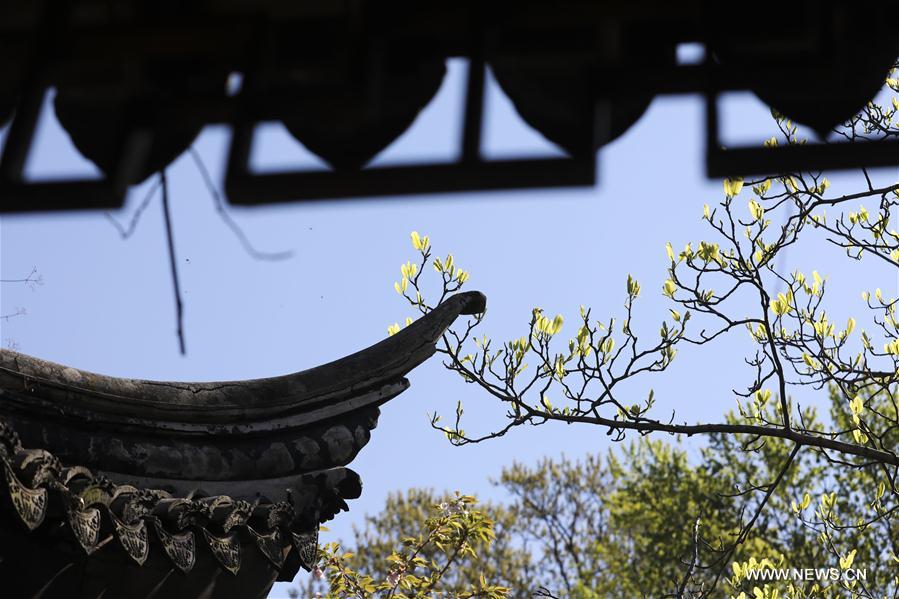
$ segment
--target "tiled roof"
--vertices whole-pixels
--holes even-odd
[[[0,508],[5,503],[6,515],[0,513],[0,579],[32,584],[3,591],[5,597],[46,597],[42,584],[60,589],[50,596],[89,598],[134,597],[263,597],[275,579],[290,580],[300,567],[314,567],[319,524],[332,518],[362,493],[360,476],[346,467],[369,440],[383,404],[410,386],[405,375],[433,354],[443,332],[459,315],[483,312],[486,299],[478,292],[456,294],[398,333],[367,348],[330,363],[279,377],[206,383],[152,381],[105,376],[0,349]]]
[[[7,509],[29,531],[64,528],[88,555],[113,540],[124,553],[140,566],[145,562],[153,546],[161,549],[176,568],[186,573],[192,569],[199,551],[209,551],[224,570],[237,574],[241,565],[242,538],[253,538],[256,550],[277,568],[282,568],[289,553],[295,552],[300,564],[310,570],[316,558],[318,529],[317,525],[310,530],[297,530],[294,508],[287,502],[269,502],[261,498],[251,502],[223,495],[213,496],[174,497],[166,491],[117,484],[80,466],[65,466],[48,450],[23,447],[16,432],[5,422],[0,419],[0,461],[3,471],[2,489]],[[335,495],[331,499],[342,503],[342,498]]]

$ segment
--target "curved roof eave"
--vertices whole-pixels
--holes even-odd
[[[435,345],[445,330],[460,315],[483,312],[486,300],[482,293],[472,291],[452,296],[433,310],[396,334],[362,350],[326,364],[302,371],[281,376],[240,381],[202,382],[169,382],[111,377],[76,369],[7,350],[0,350],[0,390],[12,392],[27,390],[28,401],[34,410],[65,414],[67,418],[122,420],[124,425],[134,425],[140,421],[166,423],[195,423],[208,426],[237,426],[249,422],[275,421],[300,414],[317,414],[317,419],[332,417],[342,402],[350,402],[369,391],[382,388],[389,383],[399,383],[405,375],[435,353]],[[16,408],[28,411],[28,406],[23,405]]]
[[[435,353],[439,338],[459,315],[484,312],[486,298],[476,291],[454,295],[420,319],[394,335],[354,354],[312,369],[272,378],[212,383],[160,382],[110,377],[82,371],[9,351],[0,351],[0,414],[28,445],[50,449],[64,463],[85,466],[125,480],[147,478],[169,481],[178,488],[192,481],[227,484],[253,480],[255,484],[348,465],[369,440],[379,416],[379,406],[410,386],[404,375]]]

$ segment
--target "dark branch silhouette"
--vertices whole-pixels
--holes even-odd
[[[188,151],[196,166],[214,202],[215,209],[225,223],[237,238],[247,253],[253,258],[259,260],[275,261],[287,259],[293,257],[293,250],[274,252],[263,252],[256,249],[249,240],[245,233],[233,219],[228,211],[222,198],[198,152],[191,146]]]
[[[177,332],[180,353],[185,356],[186,352],[183,327],[183,310],[177,266],[171,217],[169,203],[169,189],[165,169],[160,172],[160,178],[162,186],[162,204],[165,224],[168,252],[170,260],[170,264],[176,312]]]

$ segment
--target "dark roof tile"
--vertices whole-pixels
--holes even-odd
[[[298,551],[300,565],[310,570],[315,563],[317,548],[317,522],[306,532],[292,505],[285,502],[272,503],[261,499],[251,502],[225,495],[209,496],[198,492],[191,497],[174,497],[164,490],[139,488],[131,485],[117,485],[81,466],[65,467],[47,450],[22,448],[15,431],[0,418],[0,467],[3,471],[2,494],[15,517],[27,530],[48,529],[61,530],[89,555],[111,540],[138,565],[144,564],[153,546],[158,545],[176,568],[185,573],[191,572],[199,550],[209,551],[224,570],[237,575],[241,564],[241,538],[253,539],[251,545],[278,569],[283,568],[287,551]],[[344,510],[347,506],[339,496],[340,485],[359,476],[347,471],[317,475],[302,482],[330,485],[331,497],[323,498],[320,518],[331,517],[328,507],[336,501]]]

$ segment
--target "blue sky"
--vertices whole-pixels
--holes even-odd
[[[722,199],[721,182],[704,178],[701,100],[694,96],[657,98],[636,126],[598,153],[598,184],[593,188],[420,196],[233,209],[231,213],[260,251],[294,250],[293,259],[265,263],[250,258],[220,219],[192,161],[185,154],[170,169],[171,200],[184,304],[187,356],[179,356],[159,197],[149,206],[132,238],[124,242],[101,212],[10,216],[0,219],[1,278],[19,278],[36,266],[45,283],[34,290],[10,283],[0,286],[0,314],[24,307],[28,315],[1,321],[3,343],[14,342],[22,352],[104,374],[155,379],[208,380],[255,378],[304,369],[356,351],[385,337],[387,325],[412,314],[392,289],[402,263],[415,257],[408,236],[413,229],[430,236],[437,254],[454,253],[457,263],[472,273],[468,286],[488,295],[488,314],[483,332],[502,340],[524,333],[533,306],[574,318],[581,303],[594,307],[594,316],[620,315],[626,277],[631,272],[644,286],[636,318],[654,331],[669,312],[659,289],[666,277],[665,241],[679,247],[711,236],[701,220],[702,205]],[[449,374],[436,358],[411,373],[412,388],[385,406],[371,441],[352,465],[364,478],[364,494],[330,525],[325,541],[348,536],[365,514],[379,511],[388,492],[414,486],[463,491],[500,499],[487,480],[514,460],[532,464],[544,456],[577,456],[609,446],[603,430],[558,425],[524,429],[486,444],[455,449],[428,426],[427,412],[451,414],[458,398],[466,402],[467,431],[501,425],[503,413],[490,399]],[[670,371],[633,390],[637,398],[654,387],[660,414],[676,409],[679,420],[713,420],[735,406],[731,388],[752,382],[742,358],[749,337],[734,337],[705,350],[682,351]],[[440,94],[405,134],[375,160],[377,164],[453,156],[454,132],[461,115],[464,64],[454,61]],[[837,323],[862,310],[861,290],[879,288],[895,290],[896,274],[867,263],[851,264],[833,249],[814,244],[791,252],[786,266],[830,274],[831,311]],[[493,156],[557,152],[523,123],[492,81],[488,87],[486,154]],[[45,114],[27,172],[36,177],[91,171],[50,115]],[[775,133],[767,108],[746,93],[729,97],[724,110],[725,143],[759,141]],[[313,167],[317,161],[278,126],[270,125],[259,132],[253,162],[264,169],[298,163]],[[222,173],[228,133],[224,127],[209,127],[194,144],[218,182]],[[143,196],[145,186],[135,190],[114,217],[126,223]],[[834,189],[859,189],[860,174],[831,175]],[[894,182],[899,172],[890,168],[873,173],[881,181]],[[272,597],[287,596],[283,587],[276,587]]]

